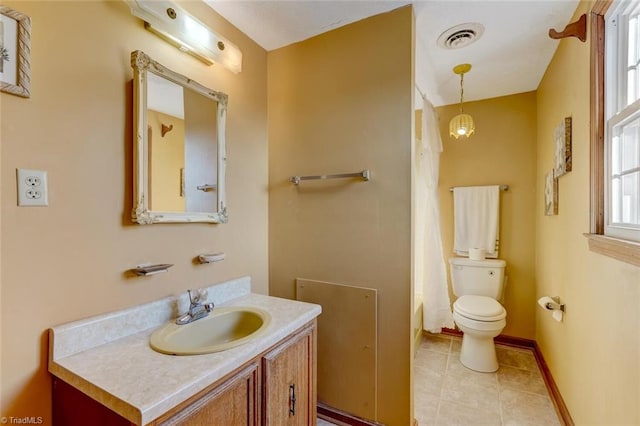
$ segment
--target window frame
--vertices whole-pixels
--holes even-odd
[[[628,34],[629,28],[628,21],[619,21],[613,24],[605,20],[605,31],[608,35],[605,40],[605,75],[612,76],[605,81],[605,157],[605,201],[604,234],[616,238],[640,242],[640,225],[622,222],[614,224],[612,216],[613,203],[621,201],[620,199],[612,200],[612,193],[612,140],[619,129],[640,118],[640,101],[636,100],[630,104],[627,97],[628,87],[627,63],[628,47]],[[613,12],[617,16],[630,13],[639,6],[621,1],[606,12]]]
[[[605,15],[614,0],[596,0],[590,12],[591,23],[590,28],[590,60],[591,64],[590,81],[590,116],[591,120],[590,143],[590,233],[585,235],[589,240],[589,247],[591,251],[634,265],[640,266],[640,243],[634,241],[611,237],[605,234],[605,193],[606,189],[605,172],[606,151],[605,146],[605,82],[604,78],[605,62]]]

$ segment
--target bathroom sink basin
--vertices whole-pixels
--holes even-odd
[[[266,328],[272,319],[269,313],[261,309],[249,307],[222,307],[216,308],[206,317],[185,325],[178,325],[173,321],[154,331],[150,337],[150,346],[155,350],[162,353],[174,355],[191,355],[204,354],[222,351],[247,343],[259,336]]]

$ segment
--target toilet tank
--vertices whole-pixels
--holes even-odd
[[[467,258],[455,257],[449,259],[453,292],[458,297],[465,295],[472,295],[487,296],[499,301],[502,297],[504,286],[504,272],[506,264],[504,260],[497,259],[471,260]]]

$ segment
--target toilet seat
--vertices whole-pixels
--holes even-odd
[[[464,295],[457,299],[454,305],[454,312],[462,316],[475,321],[488,322],[494,322],[502,320],[506,317],[506,311],[503,306],[494,299],[486,296],[468,295]]]
[[[495,332],[494,338],[506,325],[506,319],[502,319],[497,321],[482,321],[471,319],[461,315],[461,314],[454,310],[453,317],[455,323],[461,331],[465,333],[472,332],[476,333]]]

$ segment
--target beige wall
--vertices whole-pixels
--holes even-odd
[[[521,94],[465,103],[463,110],[473,116],[476,126],[476,131],[469,140],[449,137],[449,120],[459,112],[459,104],[437,108],[444,151],[441,156],[439,190],[444,258],[448,260],[453,254],[453,194],[449,191],[450,187],[461,186],[508,184],[510,190],[501,192],[500,211],[500,247],[499,258],[506,260],[508,278],[504,296],[504,305],[507,311],[507,325],[503,331],[504,335],[533,339],[535,335],[535,248],[536,162],[536,98],[535,91]]]
[[[538,107],[538,151],[536,215],[537,295],[559,296],[568,309],[563,323],[558,323],[540,309],[536,309],[536,338],[576,424],[638,425],[640,421],[640,269],[589,251],[587,240],[582,234],[589,231],[589,43],[581,43],[572,38],[562,41],[539,87],[537,99]],[[573,116],[573,170],[559,179],[559,215],[544,217],[543,194],[544,175],[553,167],[553,131],[565,116]],[[591,3],[582,2],[576,12],[575,19],[590,8]]]
[[[46,369],[47,327],[141,303],[240,276],[251,275],[255,292],[268,292],[266,52],[208,8],[204,3],[190,2],[183,4],[206,23],[239,45],[244,54],[243,72],[236,75],[219,66],[208,67],[149,33],[122,1],[66,2],[37,2],[11,1],[2,3],[32,17],[31,58],[31,99],[1,94],[2,186],[2,277],[1,305],[2,319],[2,416],[43,416],[46,424],[50,424],[50,380]],[[129,218],[132,205],[132,72],[129,52],[140,48],[161,63],[209,87],[229,94],[227,130],[229,223],[223,225],[195,224],[135,226]],[[49,173],[49,208],[16,207],[15,168],[46,169]],[[142,262],[175,263],[169,273],[152,277],[130,278],[124,271]],[[191,260],[200,253],[220,250],[226,252],[226,261],[212,265],[195,265]]]
[[[148,127],[151,131],[151,135],[148,139],[149,143],[149,155],[151,159],[149,163],[149,205],[151,210],[164,211],[174,211],[181,212],[185,211],[185,198],[180,189],[180,175],[185,163],[185,131],[184,120],[156,111],[148,109],[147,114]],[[173,126],[163,137],[162,133],[162,125]]]
[[[377,420],[388,425],[408,425],[410,421],[411,315],[411,162],[413,107],[413,15],[411,7],[385,13],[269,53],[269,172],[270,184],[269,215],[270,293],[276,296],[295,298],[295,277],[378,289],[378,377]],[[366,168],[372,171],[372,179],[368,182],[341,180],[302,183],[298,188],[287,181],[289,176],[355,172]]]

